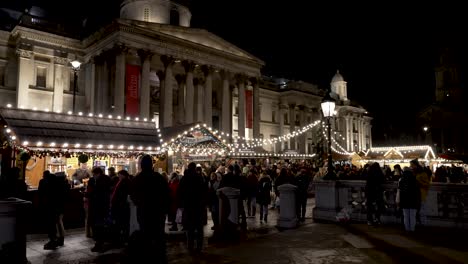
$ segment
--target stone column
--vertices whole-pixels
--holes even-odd
[[[116,63],[115,68],[115,77],[114,100],[114,107],[113,114],[122,116],[124,115],[125,97],[125,84],[126,52],[126,48],[122,45],[115,48],[116,55],[115,62]]]
[[[18,72],[17,76],[18,78],[17,84],[16,103],[18,108],[32,108],[29,104],[29,85],[32,84],[32,79],[35,76],[34,71],[33,51],[17,50],[18,58]]]
[[[295,192],[297,188],[295,185],[289,184],[283,184],[278,187],[280,194],[280,213],[277,224],[279,227],[286,228],[294,228],[297,226],[298,222],[296,211],[296,196]]]
[[[369,148],[372,148],[372,125],[370,124],[369,123],[368,128],[369,144]]]
[[[279,129],[278,136],[280,136],[284,135],[284,115],[288,106],[281,100],[280,104],[279,105]],[[284,149],[284,141],[281,141],[280,143],[279,141],[280,147],[277,152],[285,150]]]
[[[204,121],[207,125],[211,127],[212,125],[212,78],[213,68],[209,66],[203,66],[202,69],[203,72],[205,77],[205,84],[204,97],[205,101],[204,106]]]
[[[100,79],[99,78],[100,85],[99,89],[101,93],[98,101],[100,102],[100,113],[101,113],[105,114],[109,112],[110,107],[109,103],[110,95],[109,88],[110,84],[109,79],[109,73],[108,62],[103,56],[102,61]]]
[[[184,61],[183,62],[182,64],[185,70],[186,76],[186,82],[185,80],[186,85],[185,106],[185,122],[186,124],[190,124],[194,122],[194,92],[193,77],[193,73],[195,66],[194,62]]]
[[[162,56],[161,59],[164,65],[165,69],[164,97],[164,101],[162,102],[164,111],[163,114],[163,127],[171,127],[173,124],[173,87],[173,75],[172,68],[175,60],[171,57],[166,56]]]
[[[230,115],[231,109],[230,99],[231,97],[231,91],[229,85],[229,74],[230,73],[225,70],[224,70],[220,72],[223,84],[222,93],[222,125],[221,127],[223,132],[228,133],[232,133],[231,128],[232,115]]]
[[[308,133],[303,133],[298,137],[299,141],[299,150],[300,154],[305,154],[306,152],[306,134]],[[302,105],[299,107],[300,113],[299,111],[300,117],[300,126],[301,128],[305,126],[306,126],[306,115],[307,107]]]
[[[86,81],[85,79],[86,86],[86,90],[87,94],[86,95],[87,105],[87,109],[90,113],[94,113],[95,109],[95,88],[96,68],[94,58],[92,58],[88,61],[86,69]]]
[[[200,78],[196,78],[195,80],[194,78],[195,94],[195,110],[194,108],[195,116],[195,121],[203,123],[204,121],[203,109],[204,99],[204,93],[203,80]]]
[[[150,110],[151,93],[150,88],[150,79],[149,79],[151,64],[151,59],[154,54],[149,51],[143,50],[138,50],[138,54],[141,60],[142,67],[141,70],[141,76],[140,95],[139,93],[140,99],[140,116],[143,120],[145,118],[151,119]]]
[[[254,78],[252,79],[253,89],[253,137],[256,138],[260,138],[260,130],[261,112],[260,97],[259,82],[258,78]]]
[[[347,116],[345,116],[345,134],[346,146],[346,150],[349,151],[350,151],[350,146],[349,141],[350,143],[349,132],[350,126],[349,117]]]
[[[163,128],[164,122],[163,123],[164,111],[164,106],[163,102],[165,98],[165,88],[164,90],[165,84],[165,73],[162,71],[157,71],[157,75],[160,81],[160,91],[159,110],[159,115],[158,124],[159,124],[158,128]]]
[[[290,104],[289,107],[289,111],[290,133],[292,133],[295,129],[295,119],[296,121],[295,114],[295,104]],[[295,150],[296,148],[295,142],[295,138],[293,137],[291,138],[290,139],[290,149]]]
[[[53,100],[52,109],[54,112],[63,111],[63,97],[65,85],[64,81],[69,79],[65,77],[65,74],[70,74],[70,71],[74,71],[69,67],[67,58],[55,57],[54,60],[54,81],[53,79],[54,87]],[[73,89],[73,87],[70,88]]]
[[[245,108],[245,76],[241,75],[237,75],[238,93],[238,136],[241,137],[245,137]]]
[[[185,85],[186,77],[187,76],[178,74],[177,76],[176,74],[176,80],[178,84],[178,96],[177,115],[177,122],[180,126],[181,125],[185,123],[185,110],[184,105],[185,91]]]

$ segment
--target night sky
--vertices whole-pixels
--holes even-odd
[[[316,83],[323,89],[329,88],[329,82],[338,68],[348,83],[348,97],[365,107],[374,118],[373,125],[373,137],[375,142],[381,142],[387,136],[396,136],[401,132],[412,133],[416,112],[431,103],[434,96],[434,64],[437,60],[437,48],[449,46],[460,45],[466,31],[462,26],[468,24],[454,11],[463,8],[452,6],[446,8],[436,1],[434,6],[420,6],[414,7],[383,3],[379,5],[343,5],[337,2],[327,6],[319,2],[291,0],[287,1],[239,0],[192,0],[191,5],[192,15],[192,27],[204,28],[258,57],[267,63],[262,74]],[[72,2],[66,1],[58,5],[56,1],[46,0],[26,0],[30,2],[45,6],[68,18],[88,16],[100,17],[112,14],[118,16],[119,0],[100,0],[100,6],[95,5],[96,1],[87,0],[77,1],[77,6],[69,13],[63,10],[69,10]]]

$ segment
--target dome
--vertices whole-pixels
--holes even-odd
[[[179,3],[189,4],[189,1],[152,0],[124,0],[121,5],[120,14],[120,18],[127,19],[148,22],[152,23],[167,24],[185,27],[190,27],[191,13],[188,7]]]
[[[338,82],[344,81],[344,80],[343,76],[339,73],[339,70],[337,70],[337,72],[333,77],[331,82],[333,83]]]

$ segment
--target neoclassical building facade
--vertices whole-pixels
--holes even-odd
[[[320,101],[324,94],[316,85],[262,77],[261,69],[264,65],[263,61],[207,31],[190,27],[191,14],[189,9],[177,1],[157,0],[126,0],[121,4],[120,18],[83,37],[74,37],[56,30],[49,30],[51,25],[46,18],[27,13],[17,14],[18,23],[9,30],[0,30],[0,106],[10,104],[14,107],[61,112],[73,111],[73,101],[75,101],[75,112],[88,114],[128,118],[154,119],[158,127],[166,127],[201,122],[227,133],[238,136],[269,139],[289,133],[320,118]],[[362,107],[353,106],[347,98],[346,83],[338,73],[331,83],[332,92],[338,99],[336,131],[346,135],[345,139],[336,137],[350,151],[365,149],[371,147],[370,118]],[[299,137],[264,147],[266,150],[278,152],[293,149],[300,153],[311,153],[315,133],[311,131]],[[81,62],[76,84],[74,82],[74,72],[70,63],[73,59]]]

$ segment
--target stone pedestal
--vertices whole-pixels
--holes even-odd
[[[295,192],[297,188],[295,185],[289,184],[283,184],[278,187],[280,194],[280,214],[277,225],[282,228],[293,228],[297,227],[298,221],[296,213],[296,196]]]
[[[31,206],[31,202],[15,198],[9,198],[4,200],[0,200],[0,257],[1,263],[28,263],[26,256],[26,219],[28,218],[27,214]]]
[[[130,211],[129,231],[130,236],[133,232],[139,230],[139,225],[137,219],[137,208],[136,206],[130,198],[130,196],[128,196],[128,200]]]
[[[338,204],[338,199],[339,191],[336,186],[338,182],[334,181],[318,181],[314,182],[315,188],[315,199],[316,201],[315,206],[313,209],[313,218],[315,221],[320,220],[331,221],[335,221],[337,212]]]
[[[224,195],[229,201],[229,208],[225,208],[223,198],[220,197],[220,220],[222,220],[224,216],[225,210],[229,209],[229,213],[227,219],[228,220],[232,223],[237,225],[238,223],[238,200],[240,196],[240,190],[235,188],[228,187],[224,187],[217,190],[218,197],[219,196]]]

